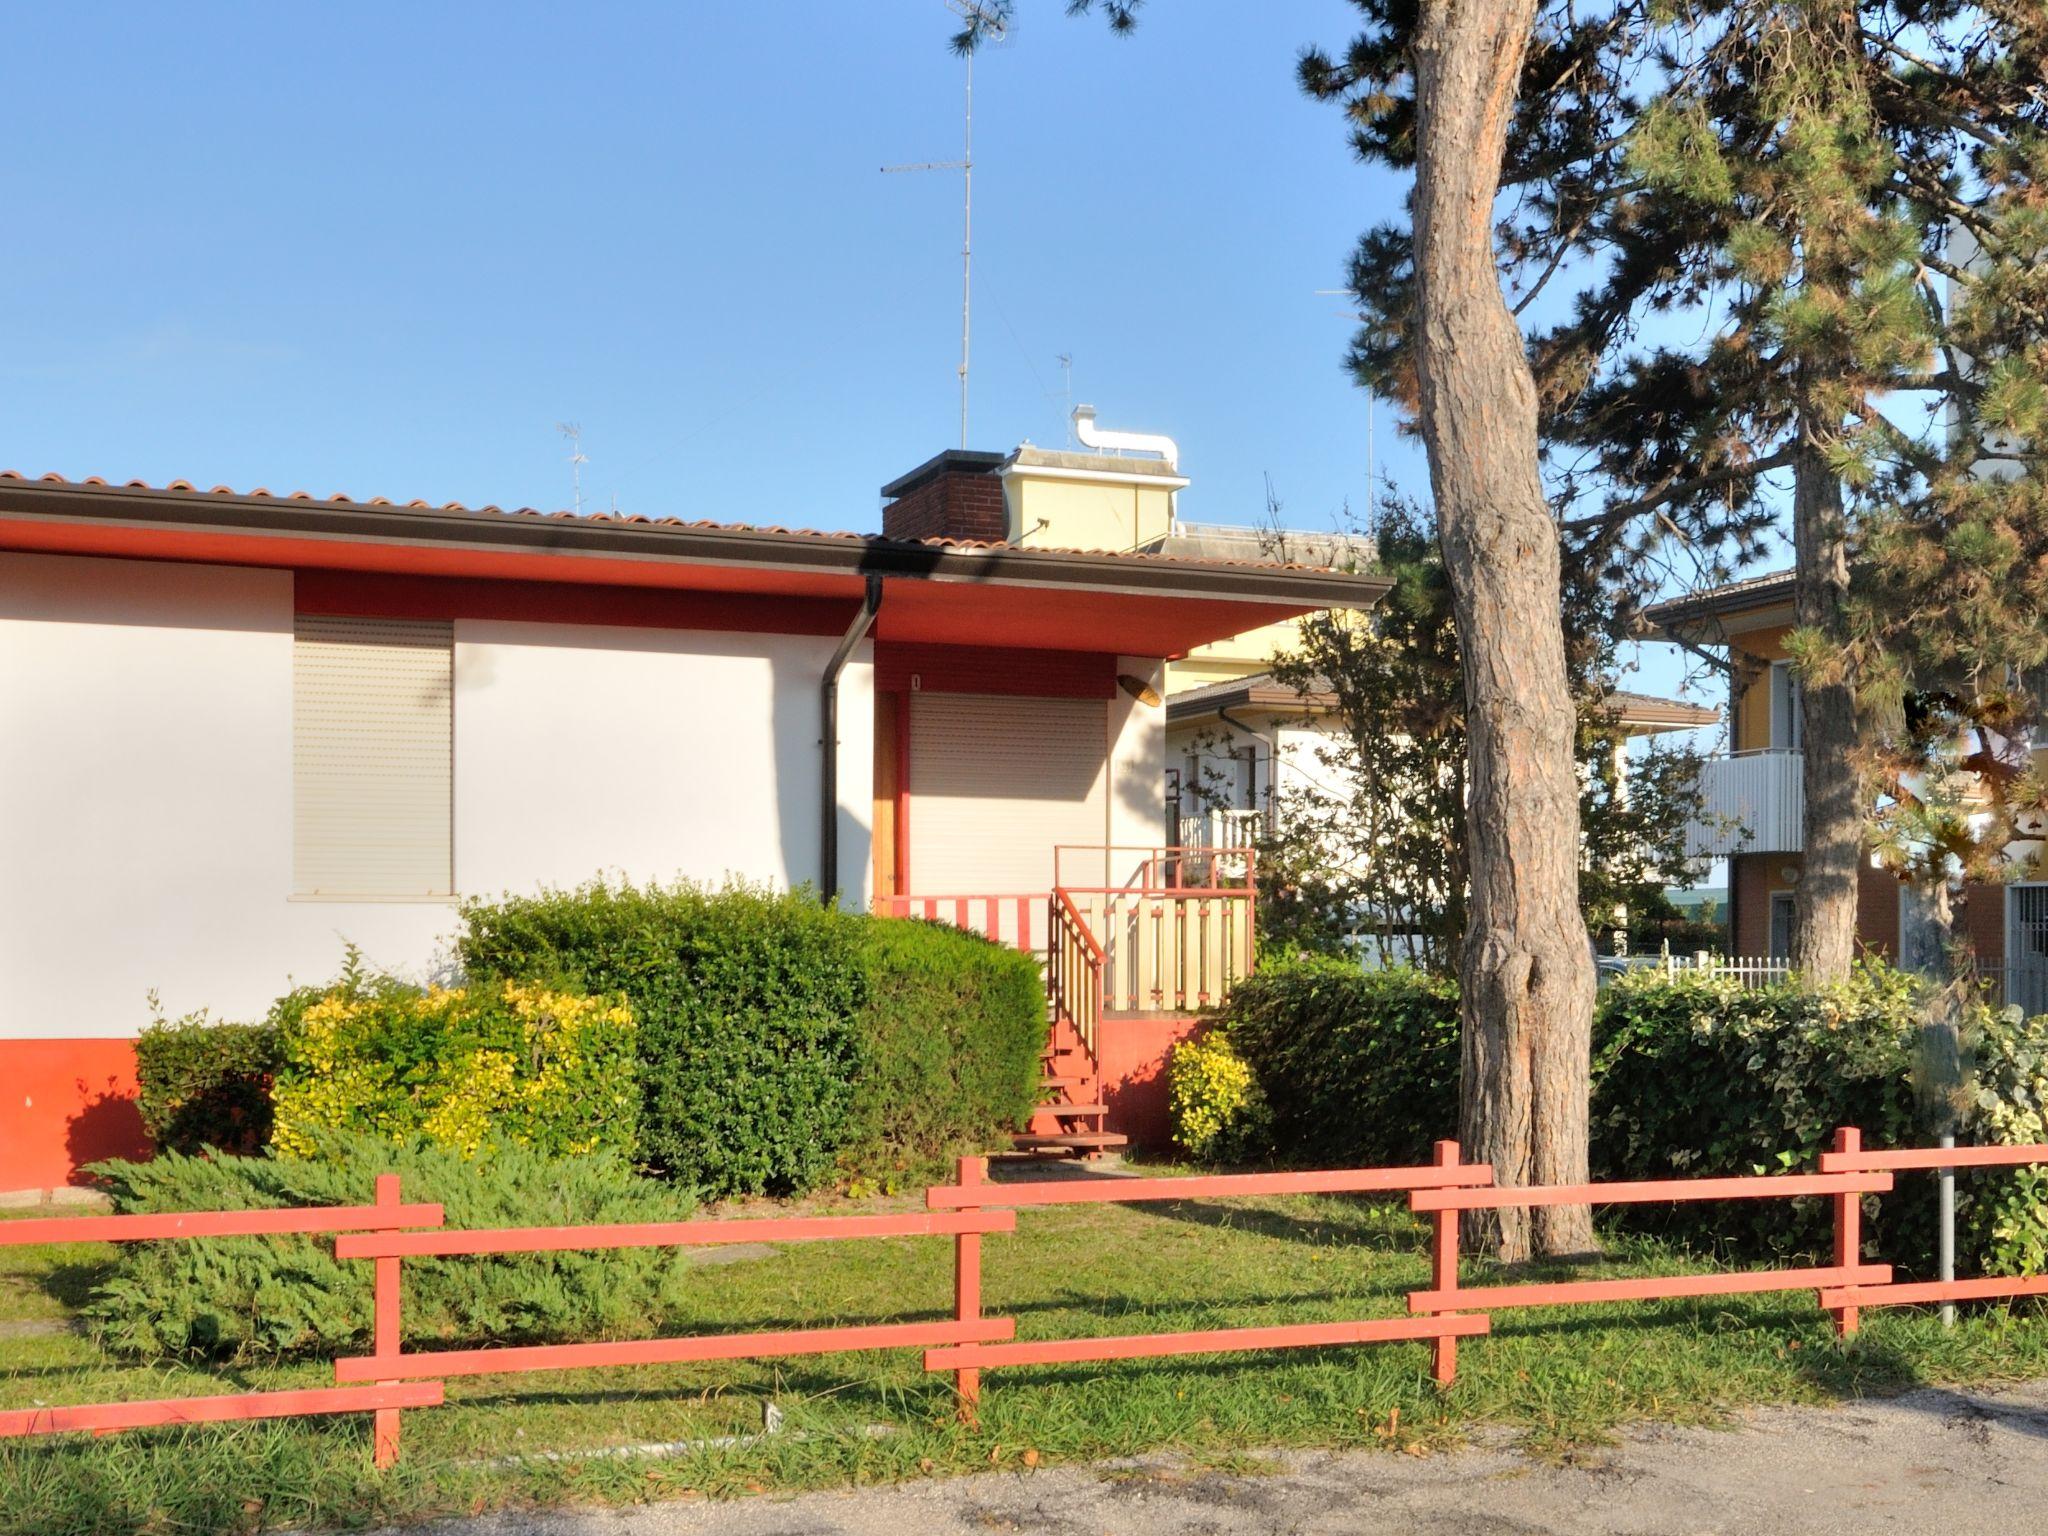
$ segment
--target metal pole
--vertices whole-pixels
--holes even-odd
[[[1944,1284],[1955,1280],[1955,1174],[1952,1166],[1937,1170],[1939,1206],[1938,1225],[1938,1277]],[[1944,1328],[1953,1328],[1956,1318],[1956,1310],[1953,1302],[1944,1302],[1939,1311]],[[1952,1150],[1956,1144],[1953,1133],[1943,1133],[1937,1142],[1943,1150]]]
[[[960,446],[964,451],[968,444],[968,419],[971,316],[971,234],[973,157],[972,149],[973,52],[966,54],[965,114],[963,160],[964,205],[963,210],[963,317],[961,361],[959,367],[960,391]]]

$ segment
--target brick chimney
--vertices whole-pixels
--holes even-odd
[[[1003,542],[1009,533],[1001,469],[1009,457],[1002,453],[948,449],[883,487],[882,531],[885,537],[913,540],[936,538]]]

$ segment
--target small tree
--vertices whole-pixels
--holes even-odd
[[[1303,621],[1299,646],[1275,664],[1278,679],[1331,702],[1330,737],[1312,787],[1291,789],[1278,803],[1271,843],[1261,849],[1262,889],[1272,939],[1293,947],[1316,947],[1346,935],[1376,946],[1381,958],[1456,973],[1467,933],[1468,825],[1466,710],[1452,599],[1436,540],[1422,511],[1406,503],[1388,503],[1371,529],[1379,572],[1393,579],[1393,589],[1363,620],[1327,613]],[[1618,671],[1615,647],[1597,629],[1597,602],[1569,613],[1580,784],[1580,907],[1589,936],[1663,907],[1662,889],[1683,863],[1685,827],[1700,812],[1696,753],[1655,748],[1624,767],[1618,755],[1627,736],[1611,697]]]

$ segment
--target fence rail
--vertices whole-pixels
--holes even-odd
[[[1944,1282],[1894,1281],[1891,1266],[1864,1258],[1862,1199],[1891,1190],[1897,1171],[2048,1165],[2048,1145],[1864,1150],[1856,1128],[1842,1128],[1814,1172],[1514,1188],[1497,1186],[1490,1166],[1464,1163],[1457,1142],[1439,1142],[1430,1165],[1171,1178],[988,1183],[984,1159],[962,1158],[955,1183],[927,1188],[923,1212],[450,1231],[439,1205],[403,1203],[397,1174],[379,1175],[374,1206],[53,1218],[0,1223],[0,1246],[72,1241],[174,1241],[275,1234],[333,1236],[337,1259],[374,1264],[371,1353],[335,1359],[335,1387],[0,1410],[0,1438],[355,1412],[373,1414],[373,1461],[384,1468],[398,1460],[400,1411],[441,1405],[449,1377],[814,1355],[856,1350],[921,1349],[927,1371],[951,1373],[962,1415],[975,1414],[985,1367],[1411,1342],[1430,1345],[1434,1378],[1454,1382],[1460,1340],[1488,1335],[1494,1310],[1811,1290],[1845,1336],[1858,1331],[1861,1307],[2048,1296],[2048,1277],[1984,1277]],[[1066,1205],[1228,1199],[1305,1193],[1401,1194],[1430,1227],[1428,1285],[1407,1294],[1408,1315],[1096,1337],[1017,1339],[1015,1317],[984,1311],[983,1241],[1017,1231],[1019,1209]],[[796,1242],[947,1236],[953,1240],[954,1316],[932,1320],[546,1345],[404,1351],[401,1347],[404,1259],[773,1241]],[[1834,1216],[1832,1263],[1789,1268],[1472,1286],[1460,1283],[1459,1221],[1463,1212],[1537,1207],[1813,1198],[1830,1199]]]

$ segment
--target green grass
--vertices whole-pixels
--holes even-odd
[[[955,1423],[949,1377],[927,1376],[915,1351],[451,1381],[448,1406],[406,1413],[402,1467],[382,1477],[368,1470],[366,1417],[141,1432],[0,1443],[0,1533],[239,1531],[313,1524],[358,1525],[510,1504],[634,1500],[871,1483],[1168,1449],[1226,1467],[1272,1447],[1373,1446],[1430,1452],[1482,1425],[1511,1426],[1547,1450],[1598,1440],[1636,1418],[1710,1423],[1747,1404],[1830,1400],[1936,1382],[1984,1382],[2048,1374],[2048,1320],[2035,1313],[1977,1312],[1947,1333],[1926,1313],[1869,1311],[1861,1340],[1839,1345],[1808,1292],[1777,1296],[1496,1312],[1494,1336],[1463,1343],[1459,1384],[1442,1394],[1429,1383],[1426,1345],[989,1370],[979,1426]],[[1403,1210],[1333,1196],[1023,1211],[1018,1234],[985,1238],[985,1305],[1032,1339],[1395,1315],[1427,1277],[1419,1228]],[[0,1407],[330,1383],[331,1366],[212,1371],[111,1361],[67,1322],[113,1250],[77,1246],[0,1249]],[[701,1268],[697,1305],[658,1328],[675,1333],[946,1316],[951,1305],[950,1239],[787,1245],[762,1258]],[[654,1455],[501,1462],[501,1458],[754,1435],[771,1400],[787,1415],[781,1434]],[[1651,1244],[1617,1237],[1597,1274],[1704,1268]]]

